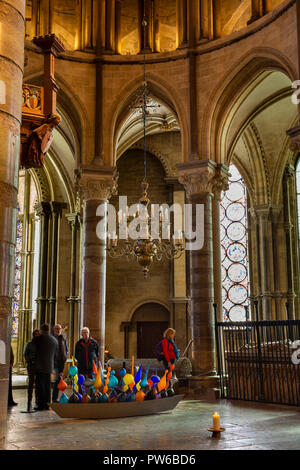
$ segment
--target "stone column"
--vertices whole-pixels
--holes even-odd
[[[114,54],[115,52],[115,26],[116,14],[115,10],[116,6],[116,0],[108,0],[110,1],[106,1],[106,14],[105,12],[106,17],[105,38],[105,53],[109,53]]]
[[[179,181],[184,185],[187,195],[187,202],[193,206],[193,232],[196,228],[195,221],[196,204],[203,205],[204,213],[204,226],[197,227],[198,234],[203,230],[204,240],[203,248],[189,250],[190,264],[190,310],[191,336],[194,340],[192,347],[193,376],[202,376],[202,381],[215,376],[216,371],[215,366],[215,348],[213,306],[214,299],[213,262],[212,214],[212,202],[214,181],[216,164],[210,161],[196,161],[178,165],[179,177]]]
[[[76,0],[76,17],[77,23],[75,41],[75,50],[82,50],[83,46],[82,28],[83,16],[83,9],[82,0]]]
[[[47,287],[48,273],[49,251],[49,223],[51,215],[51,207],[49,202],[41,202],[35,205],[36,214],[40,219],[40,242],[39,255],[38,298],[36,299],[37,305],[37,328],[47,321],[49,321],[49,317],[47,309],[48,302]]]
[[[287,282],[287,300],[289,303],[289,309],[290,319],[294,319],[294,303],[295,297],[294,274],[293,251],[293,228],[291,213],[291,194],[290,187],[295,171],[291,166],[287,166],[284,173],[283,182],[283,190],[284,212],[284,224],[286,247],[286,260]],[[292,196],[293,197],[295,193],[293,191]]]
[[[159,24],[159,4],[160,0],[155,0],[153,3],[153,38],[152,42],[153,46],[153,51],[156,52],[160,52],[160,43]]]
[[[151,0],[139,0],[138,6],[139,18],[138,26],[139,34],[139,45],[140,45],[139,49],[140,53],[151,53],[152,51],[151,37],[152,25],[152,4]],[[142,25],[143,19],[145,19],[146,23],[145,29]]]
[[[177,41],[176,39],[177,47],[178,48],[184,48],[188,46],[188,28],[187,5],[187,0],[176,0],[176,33]]]
[[[96,167],[82,168],[78,173],[79,183],[84,203],[83,210],[83,249],[82,272],[82,305],[83,325],[89,327],[92,337],[99,343],[99,356],[103,365],[104,360],[105,338],[105,308],[106,286],[106,231],[103,239],[98,238],[96,231],[98,222],[103,221],[103,216],[96,215],[98,207],[106,214],[107,203],[112,194],[116,192],[116,169],[103,167],[98,169]]]
[[[121,18],[122,4],[121,0],[116,0],[115,11],[115,51],[116,53],[121,54]]]
[[[200,0],[200,35],[198,39],[203,40],[204,39],[212,40],[214,37],[214,30],[213,7],[213,0]]]
[[[65,214],[71,229],[71,258],[70,281],[70,296],[66,299],[69,304],[69,354],[71,358],[74,354],[75,336],[75,321],[76,305],[78,304],[79,298],[76,294],[76,284],[77,262],[77,241],[78,231],[80,227],[80,214],[76,213],[69,214]]]
[[[251,17],[247,24],[250,24],[260,18],[265,14],[265,0],[251,0]]]
[[[56,309],[57,311],[57,283],[58,269],[59,247],[60,219],[61,221],[62,210],[67,207],[67,203],[54,202],[54,200],[51,204],[52,217],[51,224],[51,262],[49,263],[50,271],[49,275],[50,279],[49,288],[49,323],[51,328],[54,326],[57,320]]]
[[[24,46],[25,0],[0,0],[0,70],[1,88],[5,90],[0,101],[0,229],[0,257],[1,261],[0,280],[0,448],[4,447],[6,431],[8,384],[10,357],[11,323],[11,309],[12,287],[14,276],[15,256],[16,218],[19,154],[20,150],[20,132],[22,97],[22,89],[24,54]]]

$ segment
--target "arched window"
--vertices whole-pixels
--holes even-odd
[[[19,324],[22,316],[27,316],[26,326],[31,330],[32,326],[32,321],[36,316],[36,305],[35,300],[37,296],[37,281],[38,261],[39,233],[39,224],[35,214],[34,206],[38,199],[36,187],[34,180],[30,171],[21,170],[19,176],[19,186],[18,195],[17,218],[16,247],[15,258],[15,274],[13,290],[12,319],[12,337],[18,337]]]
[[[246,321],[246,310],[249,305],[248,293],[249,289],[248,279],[248,260],[247,237],[247,202],[246,187],[240,173],[234,165],[230,165],[229,169],[231,176],[229,179],[229,189],[225,192],[223,192],[220,207],[220,217],[222,276],[222,289],[223,315],[225,321]]]

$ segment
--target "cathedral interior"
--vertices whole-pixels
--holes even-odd
[[[71,359],[83,326],[87,326],[98,343],[102,364],[109,358],[122,361],[133,356],[138,360],[153,358],[153,347],[167,327],[174,328],[184,367],[177,374],[181,388],[191,400],[207,397],[256,401],[264,412],[277,415],[267,404],[300,406],[299,361],[284,372],[282,354],[292,357],[293,342],[300,339],[300,158],[299,102],[296,89],[300,86],[300,0],[0,0],[0,409],[0,449],[5,446],[10,419],[6,407],[9,377],[10,345],[14,354],[13,375],[25,374],[24,349],[34,330],[44,323],[62,325]],[[147,159],[148,196],[152,204],[203,206],[203,246],[196,250],[184,250],[181,255],[154,260],[146,276],[137,260],[114,256],[107,239],[97,237],[98,207],[109,203],[119,211],[119,196],[127,196],[129,205],[139,201]],[[242,386],[236,387],[230,360],[251,347],[248,333],[261,332],[253,348],[258,346],[263,393],[242,394]],[[145,121],[138,106],[145,82],[147,90]],[[275,381],[284,373],[292,389]],[[240,359],[240,377],[251,362]],[[276,385],[264,375],[266,366]],[[253,385],[245,378],[244,386],[249,391]],[[250,404],[244,414],[251,420]],[[278,395],[269,394],[278,386]],[[272,356],[273,362],[263,358]]]

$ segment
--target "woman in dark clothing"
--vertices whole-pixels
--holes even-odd
[[[176,363],[175,362],[179,357],[179,353],[174,341],[174,339],[176,331],[172,328],[168,328],[164,333],[164,338],[162,342],[163,362],[165,369],[171,370],[170,369],[171,365]]]
[[[86,378],[91,376],[93,371],[93,360],[97,364],[99,349],[98,344],[95,340],[90,337],[90,333],[89,328],[85,327],[81,331],[82,337],[76,344],[75,349],[75,357],[78,363],[78,373],[83,374]]]
[[[11,347],[10,360],[9,378],[9,382],[8,401],[8,407],[10,407],[18,405],[13,399],[12,390],[12,369],[14,361],[14,356],[12,348]]]

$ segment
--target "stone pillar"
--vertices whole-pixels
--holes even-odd
[[[67,208],[67,204],[53,201],[51,204],[52,217],[51,224],[51,261],[49,264],[50,271],[49,276],[50,280],[49,287],[49,323],[51,328],[56,324],[57,320],[57,282],[58,270],[59,248],[59,244],[60,222],[63,208]]]
[[[159,6],[160,0],[155,0],[153,3],[153,38],[152,42],[153,46],[153,51],[156,52],[160,52],[160,43],[159,24]]]
[[[75,41],[75,50],[82,50],[83,46],[82,28],[83,16],[83,9],[82,0],[76,0],[76,15],[77,23]]]
[[[116,0],[115,11],[115,51],[116,53],[121,54],[121,18],[122,4],[121,0]]]
[[[212,40],[214,37],[214,29],[213,6],[213,0],[200,0],[200,34],[198,38],[198,39],[203,40]]]
[[[187,345],[188,328],[187,309],[187,302],[186,265],[186,260],[184,254],[181,257],[172,261],[172,266],[173,274],[170,279],[172,284],[170,287],[171,295],[170,302],[171,300],[172,322],[172,326],[176,331],[176,343],[182,354]],[[179,230],[184,230],[184,208],[185,198],[184,187],[179,183],[177,178],[169,178],[165,180],[171,186],[172,192],[172,199],[171,204],[177,204],[181,206],[182,210],[182,218],[179,213],[175,212],[173,218],[173,228],[175,233]]]
[[[116,6],[116,0],[107,0],[106,3],[106,10],[105,15],[106,19],[105,36],[105,53],[109,53],[114,54],[115,52],[115,26],[116,14],[115,10]]]
[[[49,202],[41,202],[35,205],[36,214],[40,219],[40,242],[39,255],[38,298],[36,299],[37,305],[37,325],[38,329],[45,322],[49,321],[49,317],[47,309],[48,301],[47,288],[49,253],[49,223],[51,215],[51,207]]]
[[[289,303],[289,309],[290,319],[294,319],[294,309],[295,292],[294,279],[293,246],[293,228],[291,213],[291,197],[295,197],[295,192],[291,192],[290,188],[295,171],[293,167],[287,166],[284,173],[283,180],[283,190],[284,212],[284,225],[286,245],[286,260],[287,282],[287,300]]]
[[[260,18],[265,14],[265,0],[251,0],[251,17],[247,24],[250,24]]]
[[[202,248],[189,250],[190,264],[190,308],[191,336],[194,340],[192,348],[193,375],[197,376],[208,377],[215,376],[216,371],[215,366],[215,347],[214,328],[213,307],[214,297],[213,274],[213,250],[212,227],[212,206],[213,188],[216,164],[211,161],[197,161],[178,165],[179,175],[179,181],[184,185],[187,195],[187,202],[193,206],[193,231],[195,231],[195,219],[196,205],[199,204],[203,206],[204,212],[204,227],[201,226],[197,228],[197,232],[204,231],[204,243]]]
[[[76,284],[77,262],[77,241],[78,231],[80,227],[80,214],[76,213],[69,214],[65,214],[71,229],[71,257],[70,280],[70,296],[66,299],[69,304],[69,355],[71,358],[74,354],[74,350],[75,342],[77,338],[75,338],[75,321],[76,305],[78,304],[79,298],[76,294]]]
[[[0,0],[0,70],[1,86],[4,90],[4,95],[0,102],[0,233],[0,257],[1,261],[0,280],[0,448],[4,448],[6,431],[8,384],[10,357],[11,323],[11,310],[12,286],[14,277],[15,255],[16,217],[19,155],[20,151],[20,132],[22,97],[22,89],[24,54],[24,46],[25,0]]]
[[[151,0],[139,0],[138,6],[139,20],[138,24],[139,34],[139,49],[140,53],[151,53],[152,51],[151,30],[152,32],[152,4]],[[145,29],[142,24],[144,18],[146,22]]]
[[[106,232],[104,239],[99,239],[96,232],[97,224],[103,220],[103,216],[96,215],[98,207],[106,214],[107,203],[112,194],[116,192],[116,173],[114,168],[103,168],[90,167],[88,168],[82,168],[78,173],[79,183],[84,203],[83,212],[83,244],[82,277],[82,305],[83,325],[89,327],[92,337],[99,343],[99,357],[103,365],[104,362],[105,336],[105,308],[106,286]]]
[[[188,27],[187,4],[187,0],[176,0],[176,38],[177,48],[184,48],[188,46]]]

